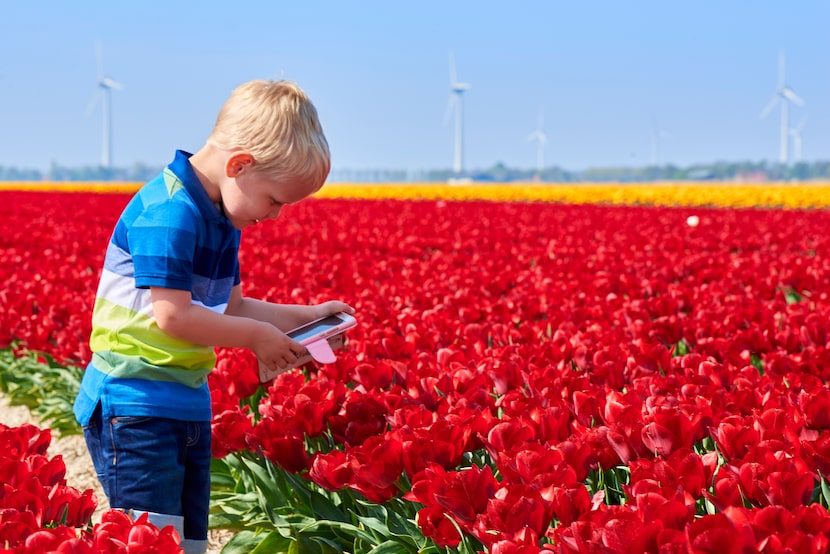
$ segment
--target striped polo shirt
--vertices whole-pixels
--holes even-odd
[[[191,166],[188,152],[177,151],[175,158],[156,178],[145,184],[131,200],[119,218],[108,246],[93,310],[90,344],[93,356],[85,372],[74,408],[76,417],[83,426],[87,424],[97,404],[101,403],[103,416],[151,416],[193,421],[210,421],[211,415],[207,376],[214,366],[216,359],[214,347],[199,345],[171,336],[160,329],[153,315],[150,286],[191,291],[192,303],[224,314],[234,285],[240,282],[238,256],[240,234],[210,199]]]

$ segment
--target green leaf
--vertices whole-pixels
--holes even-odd
[[[324,554],[321,545],[304,537],[297,537],[297,539],[290,544],[288,551],[289,554]]]
[[[237,482],[229,472],[224,472],[220,470],[218,464],[212,463],[211,466],[211,488],[214,490],[233,490]]]
[[[399,554],[402,552],[417,552],[417,550],[402,550],[402,544],[391,540],[388,540],[378,545],[366,553],[369,554]]]
[[[240,530],[244,528],[242,516],[226,513],[219,514],[209,514],[209,529],[219,529]]]
[[[336,506],[332,501],[321,494],[317,492],[313,492],[309,498],[310,506],[312,513],[319,518],[349,523],[350,517]]]
[[[290,538],[284,536],[275,530],[268,533],[254,549],[250,551],[250,554],[272,554],[280,552],[284,552],[290,550],[291,546],[294,541]]]
[[[826,506],[830,506],[830,488],[826,480],[823,475],[819,471],[820,480],[820,484],[822,495],[824,498],[825,503],[823,504]]]
[[[274,517],[274,508],[287,504],[286,499],[277,488],[273,486],[274,481],[273,476],[266,468],[252,460],[244,458],[240,458],[241,463],[250,473],[254,480],[254,487],[257,493],[257,498],[258,504],[262,512],[276,524],[279,523]]]
[[[390,536],[391,534],[384,522],[374,517],[368,517],[358,516],[358,520],[368,529],[376,533],[377,537],[384,539]]]
[[[224,546],[222,550],[222,554],[249,554],[265,539],[265,535],[261,534],[256,534],[250,531],[241,531],[233,536]]]
[[[803,296],[793,289],[788,289],[785,293],[785,300],[788,305],[799,303],[803,300]]]
[[[676,344],[673,354],[673,357],[677,357],[686,355],[690,352],[690,348],[688,344],[682,337]]]
[[[392,536],[403,538],[409,538],[415,545],[423,546],[427,541],[413,519],[410,519],[395,512],[389,512],[386,522],[387,528]]]
[[[309,539],[319,545],[321,551],[325,554],[342,554],[344,550],[344,545],[339,542],[327,538],[322,536],[314,536]]]
[[[362,529],[351,524],[337,521],[319,520],[299,530],[300,534],[307,534],[328,529],[340,535],[363,540],[370,544],[377,544],[377,540],[371,535]]]

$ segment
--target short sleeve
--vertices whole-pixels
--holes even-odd
[[[137,288],[159,287],[191,291],[193,282],[194,260],[198,242],[198,228],[197,217],[192,208],[184,204],[169,201],[149,207],[134,221],[127,234],[127,239],[134,266],[135,284]]]

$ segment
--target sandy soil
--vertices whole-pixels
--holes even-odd
[[[108,503],[96,475],[82,436],[59,437],[54,434],[47,454],[51,457],[61,454],[67,469],[66,474],[67,484],[82,491],[88,489],[93,489],[98,499],[98,507],[93,517],[94,524],[100,521],[100,514],[109,508]],[[28,423],[43,427],[27,408],[19,406],[10,406],[7,399],[0,394],[0,422],[7,426],[14,427]],[[231,535],[226,532],[218,531],[210,531],[210,542],[208,554],[218,554]]]

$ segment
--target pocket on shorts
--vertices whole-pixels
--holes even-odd
[[[176,456],[175,445],[176,441],[172,427],[173,421],[150,416],[113,416],[109,418],[107,423],[115,464],[120,464],[126,455],[138,464],[146,463],[151,465],[163,456]]]

